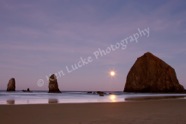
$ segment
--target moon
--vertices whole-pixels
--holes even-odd
[[[109,72],[109,73],[111,77],[115,77],[116,76],[116,72],[112,70],[112,71]]]

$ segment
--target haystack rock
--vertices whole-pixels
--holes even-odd
[[[160,59],[149,52],[147,52],[142,56],[138,58],[130,70],[127,76],[126,84],[125,85],[124,92],[136,92],[163,93],[180,93],[185,91],[183,86],[179,84],[179,82],[176,76],[175,70],[169,65]]]
[[[11,78],[8,83],[7,87],[7,91],[15,91],[16,87],[16,85],[15,78]]]
[[[60,93],[60,91],[58,87],[58,84],[56,76],[53,74],[52,74],[49,79],[49,87],[48,85],[49,89],[49,93]]]

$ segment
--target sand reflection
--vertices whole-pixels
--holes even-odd
[[[58,99],[48,99],[48,103],[51,104],[58,103]]]
[[[113,94],[111,95],[109,95],[109,100],[110,98],[111,102],[117,102],[116,97],[117,99],[117,96]]]
[[[6,104],[13,105],[15,104],[15,100],[13,99],[8,99],[6,102],[8,103]]]

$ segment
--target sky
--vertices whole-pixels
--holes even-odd
[[[92,90],[123,91],[127,75],[130,69],[138,57],[142,56],[145,52],[149,51],[163,60],[175,69],[179,81],[186,89],[186,40],[186,0],[0,0],[0,86],[0,90],[6,90],[7,84],[10,78],[14,77],[16,80],[16,90],[20,90],[29,88],[32,90],[48,90],[48,82],[47,78],[53,73],[57,75],[59,88],[62,91],[87,91]],[[109,77],[109,71],[113,69],[116,73],[116,77]]]

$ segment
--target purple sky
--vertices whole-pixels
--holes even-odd
[[[53,73],[57,73],[63,71],[65,75],[58,78],[58,81],[60,90],[123,90],[125,83],[127,74],[137,58],[146,52],[149,51],[165,61],[175,69],[180,83],[186,88],[186,40],[186,0],[96,0],[1,0],[0,3],[0,84],[0,90],[5,90],[9,79],[14,76],[16,80],[16,89],[21,90],[29,87],[32,90],[48,90],[48,83],[46,77]],[[105,56],[99,57],[97,60],[93,54],[99,49],[104,50],[111,45],[114,45],[124,39],[145,28],[149,28],[150,32],[149,37],[144,36],[139,38],[138,42],[129,42],[124,50],[120,49],[111,52]],[[67,73],[66,66],[71,67],[74,63],[78,63],[81,57],[84,58],[91,57],[92,61],[88,64],[70,73]],[[114,78],[109,77],[108,72],[113,69],[117,72],[117,76]],[[44,80],[44,85],[38,86],[38,79]]]

